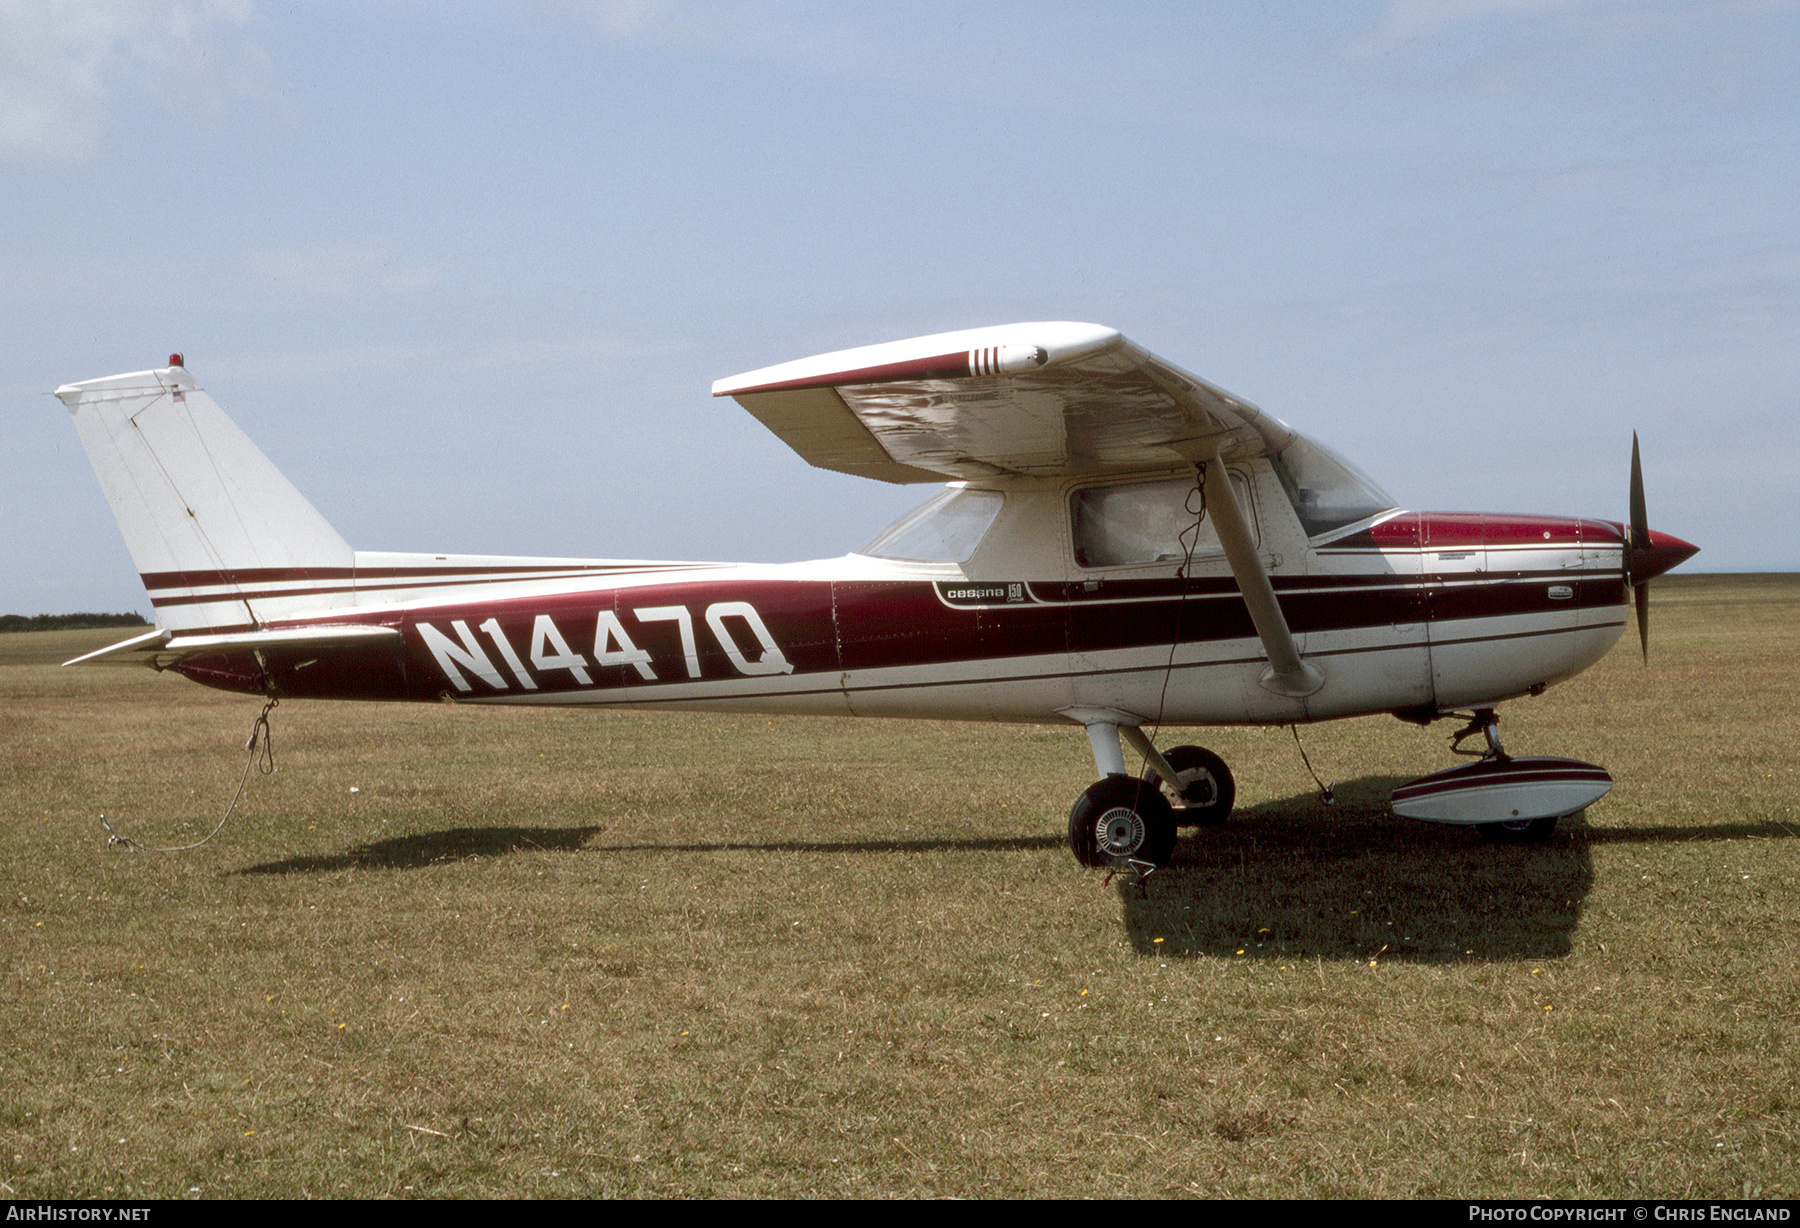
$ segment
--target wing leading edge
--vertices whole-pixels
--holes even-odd
[[[713,396],[731,395],[801,456],[817,467],[898,483],[984,478],[1012,474],[1039,476],[1143,470],[1222,457],[1227,462],[1278,452],[1296,437],[1286,425],[1126,340],[1118,331],[1089,323],[1046,322],[998,326],[927,336],[811,357],[716,381]]]

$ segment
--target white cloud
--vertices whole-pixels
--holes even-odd
[[[263,57],[255,44],[234,35],[252,16],[247,0],[0,0],[0,155],[79,160],[93,154],[106,123],[108,109],[133,90],[147,90],[174,108],[207,110],[250,91]]]

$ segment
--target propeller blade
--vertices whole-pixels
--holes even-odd
[[[1625,554],[1627,573],[1636,572],[1634,556],[1637,551],[1649,546],[1650,540],[1638,436],[1634,429],[1630,475],[1629,498],[1630,526]],[[1643,662],[1647,668],[1649,631],[1648,584],[1647,579],[1633,584],[1634,604]]]
[[[1630,503],[1631,531],[1628,546],[1632,549],[1643,549],[1651,545],[1641,466],[1638,436],[1634,430],[1630,478]]]
[[[1649,582],[1699,551],[1697,547],[1665,533],[1652,533],[1648,524],[1638,438],[1634,430],[1630,482],[1630,524],[1625,529],[1624,568],[1627,582],[1632,586],[1640,642],[1645,664],[1648,660],[1649,619]]]

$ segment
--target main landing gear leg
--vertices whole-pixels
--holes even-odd
[[[1086,725],[1100,778],[1077,799],[1069,815],[1068,831],[1071,850],[1080,864],[1097,868],[1131,868],[1141,883],[1172,855],[1178,824],[1198,825],[1223,822],[1234,800],[1234,784],[1224,762],[1211,752],[1195,747],[1177,747],[1165,754],[1158,752],[1139,726],[1122,719],[1123,714],[1067,712]],[[1126,774],[1121,737],[1151,765],[1141,780]]]

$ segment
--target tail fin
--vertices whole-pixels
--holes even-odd
[[[158,627],[167,632],[256,628],[289,615],[351,604],[354,600],[354,553],[349,545],[225,414],[172,355],[172,366],[67,385],[55,391],[70,413],[156,611]]]

